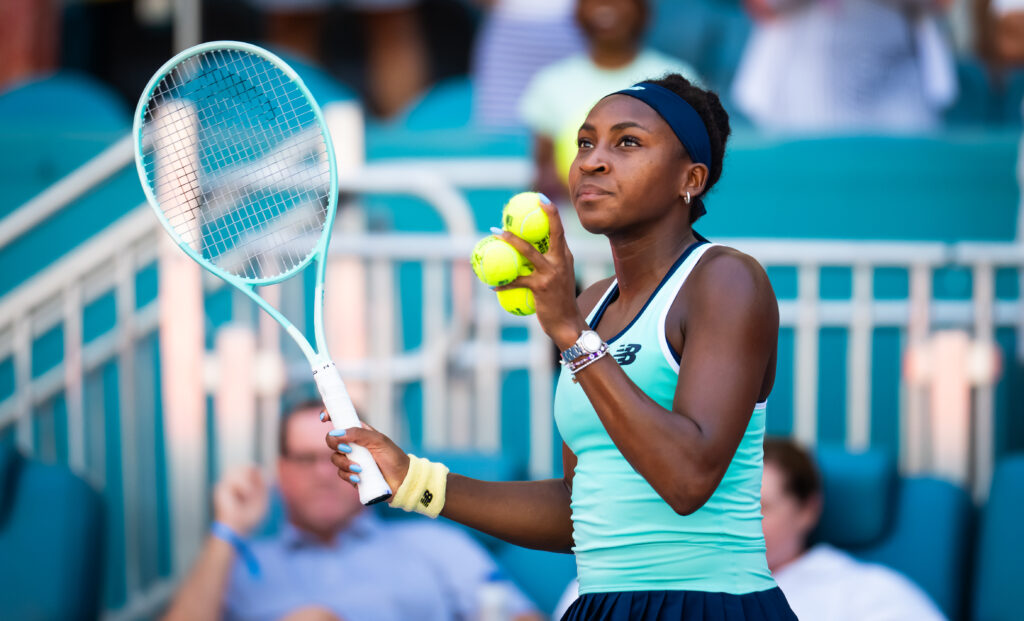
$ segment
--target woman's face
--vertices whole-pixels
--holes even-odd
[[[786,476],[782,469],[771,461],[764,461],[761,496],[762,508],[762,526],[769,568],[773,571],[800,556],[805,549],[807,537],[815,526],[820,515],[820,505],[816,498],[803,503],[786,489]]]
[[[642,0],[578,0],[576,12],[576,18],[587,38],[593,43],[599,45],[636,45],[641,38],[646,20],[646,3]]]
[[[687,216],[681,196],[687,172],[692,164],[671,128],[652,108],[637,99],[622,95],[612,95],[600,101],[592,110],[578,132],[578,151],[569,173],[570,195],[584,229],[596,234],[625,231],[661,220],[673,209],[677,215]]]

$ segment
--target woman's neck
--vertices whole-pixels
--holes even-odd
[[[594,45],[589,50],[589,55],[594,64],[601,69],[613,70],[622,68],[627,66],[635,60],[639,53],[639,48],[634,45],[625,46],[617,45]]]
[[[632,235],[610,238],[614,267],[619,289],[619,299],[629,300],[637,296],[646,298],[685,249],[698,239],[687,223],[683,231],[676,227],[664,227],[672,233]]]

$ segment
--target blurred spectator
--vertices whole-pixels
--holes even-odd
[[[193,569],[185,579],[165,618],[174,621],[219,619],[342,619],[353,621],[476,619],[483,589],[493,590],[495,583],[488,581],[498,568],[485,551],[459,529],[424,519],[382,521],[362,507],[355,488],[338,477],[323,439],[328,428],[318,419],[323,406],[317,402],[309,402],[290,409],[282,419],[277,470],[278,484],[289,521],[275,537],[250,541],[246,537],[263,521],[269,505],[269,485],[254,466],[228,473],[213,492],[215,522]],[[507,582],[501,581],[506,609],[517,619],[535,619],[529,600]]]
[[[60,16],[61,3],[52,0],[3,0],[0,4],[0,85],[0,91],[18,81],[27,79],[42,73],[50,72],[56,69],[59,60]]]
[[[429,52],[419,13],[419,0],[344,0],[343,6],[357,12],[362,22],[362,33],[365,38],[369,99],[369,107],[378,117],[389,118],[401,110],[426,88],[430,73]],[[328,11],[338,0],[250,0],[254,5],[264,9],[267,17],[267,37],[270,43],[281,46],[312,60],[323,61],[324,25]]]
[[[807,132],[883,131],[896,132],[929,130],[939,124],[941,110],[952,103],[956,95],[956,74],[950,45],[938,20],[952,0],[744,0],[757,25],[748,42],[733,85],[733,96],[738,108],[761,129]]]
[[[987,15],[983,15],[982,36],[978,39],[989,48],[981,51],[1000,66],[1020,68],[1024,66],[1024,0],[983,0],[982,7],[987,6]],[[1018,156],[1017,173],[1018,186],[1024,190],[1024,138],[1022,140]],[[1018,222],[1017,237],[1018,241],[1024,241],[1024,192],[1022,192],[1021,201],[1018,211]]]
[[[518,102],[526,86],[540,68],[583,49],[583,39],[573,18],[574,0],[477,0],[489,6],[478,34],[472,61],[472,74],[475,94],[473,115],[475,124],[482,127],[513,128],[522,126],[518,111]]]
[[[1024,0],[983,0],[982,5],[988,5],[988,23],[984,24],[980,41],[990,46],[989,53],[995,61],[1004,66],[1024,66]]]
[[[557,203],[568,206],[566,186],[569,168],[575,156],[577,131],[592,106],[604,96],[648,78],[657,78],[673,71],[699,83],[694,69],[682,61],[642,47],[642,39],[648,17],[648,6],[646,0],[578,0],[575,17],[585,35],[587,51],[561,60],[540,70],[529,84],[520,102],[521,117],[534,136],[535,189],[544,193]],[[567,218],[567,225],[571,227],[576,217]]]
[[[820,518],[822,506],[821,483],[818,472],[810,455],[789,439],[766,438],[764,442],[764,466],[762,486],[762,523],[769,567],[798,618],[828,621],[942,620],[943,615],[923,591],[899,573],[881,565],[863,563],[844,552],[823,543],[808,547],[808,538]]]

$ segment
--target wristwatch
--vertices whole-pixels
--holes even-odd
[[[599,334],[595,331],[591,330],[584,330],[576,341],[574,345],[561,352],[561,356],[563,363],[568,364],[581,357],[600,351],[602,347],[606,346]]]

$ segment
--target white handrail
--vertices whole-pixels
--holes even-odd
[[[131,136],[125,136],[107,148],[83,165],[16,209],[9,215],[0,221],[0,249],[49,218],[86,193],[104,182],[119,171],[134,161],[133,141]]]

